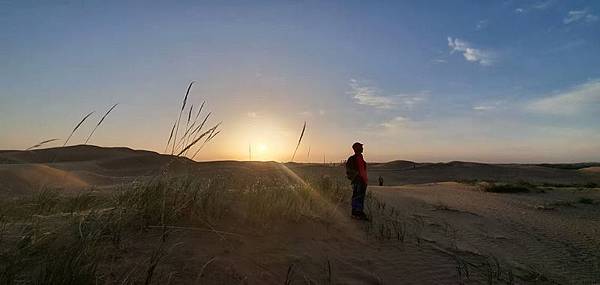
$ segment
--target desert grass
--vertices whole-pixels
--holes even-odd
[[[316,179],[307,178],[312,184],[293,183],[288,179],[276,175],[267,177],[258,177],[254,180],[237,180],[224,177],[213,179],[202,179],[190,176],[156,179],[147,182],[128,185],[112,194],[91,192],[74,195],[66,195],[50,188],[29,197],[0,201],[0,284],[24,283],[41,284],[98,284],[118,276],[118,283],[131,284],[136,283],[149,284],[164,281],[167,277],[161,276],[158,272],[170,250],[165,241],[171,230],[185,230],[202,231],[225,238],[229,235],[242,236],[246,234],[218,230],[220,224],[233,220],[256,229],[269,229],[279,224],[314,219],[326,222],[335,210],[330,207],[330,203],[315,198],[311,191],[322,191],[324,197],[338,197],[344,186],[328,178]],[[154,233],[157,229],[162,232],[144,264],[129,268],[112,268],[106,265],[128,249],[124,240],[132,237]]]
[[[182,156],[187,156],[188,152],[192,150],[193,147],[198,146],[191,158],[194,159],[204,146],[220,133],[219,127],[221,126],[222,122],[217,123],[211,128],[204,132],[202,131],[207,121],[213,112],[209,112],[204,118],[201,123],[197,124],[206,102],[204,100],[193,117],[193,104],[191,104],[187,112],[187,117],[183,135],[179,138],[179,130],[181,122],[181,118],[186,108],[191,89],[195,81],[192,81],[188,86],[177,118],[173,124],[167,142],[165,149],[165,154],[171,145],[171,150],[170,154],[177,157]],[[204,138],[204,140],[201,144],[197,144]]]
[[[479,189],[484,192],[501,193],[520,193],[529,192],[535,190],[535,186],[528,183],[489,183],[488,182],[479,184]]]
[[[49,143],[60,140],[56,138],[53,139],[50,139],[42,141],[24,150],[26,150],[26,151],[34,149],[42,146]]]
[[[95,126],[87,138],[84,144],[87,144],[97,129],[102,123],[105,119],[111,112],[116,106],[117,108],[118,102],[108,109],[108,110],[101,118]]]
[[[306,129],[306,122],[304,122],[303,126],[299,139],[292,156],[290,162],[293,162],[296,155],[298,149],[300,145]]]
[[[73,135],[78,129],[86,120],[89,117],[94,113],[94,110],[83,117],[79,122],[73,129],[65,141],[63,145],[63,147],[67,145],[68,142]]]
[[[166,152],[171,142],[172,140],[173,142],[171,153],[172,155],[175,151],[176,143],[178,131],[182,113],[183,113],[185,108],[190,91],[195,81],[190,82],[190,83],[188,87],[182,103],[181,109],[180,109],[178,117],[173,126],[170,133],[167,145],[165,151]]]
[[[582,197],[578,199],[577,202],[583,204],[587,204],[592,205],[596,202],[593,199],[584,197]]]

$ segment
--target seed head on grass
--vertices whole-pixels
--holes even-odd
[[[37,148],[48,143],[53,142],[59,140],[59,139],[54,138],[56,139],[53,139],[45,140],[34,145],[24,150],[27,150],[25,151],[30,150],[36,148]]]
[[[119,103],[115,104],[102,116],[102,117],[96,125],[86,140],[84,144],[87,144],[90,139],[96,130],[102,123],[104,120],[108,115],[118,104]]]
[[[178,118],[176,122],[175,131],[175,133],[173,139],[173,145],[171,154],[173,154],[175,151],[175,147],[176,147],[175,143],[177,139],[179,126],[181,118],[181,116],[185,108],[189,94],[190,91],[192,86],[195,82],[196,81],[192,81],[189,85],[186,92]]]
[[[68,137],[63,145],[63,147],[66,146],[66,145],[72,136],[76,131],[83,123],[86,119],[94,113],[94,111],[93,111],[84,116],[83,118],[74,128]]]
[[[211,138],[211,134],[214,133],[221,123],[219,123],[212,128],[203,133],[191,143],[179,152],[176,156],[179,156],[191,148],[195,145],[204,137],[208,135],[208,137],[206,141]]]
[[[202,149],[207,142],[209,142],[221,132],[221,130],[220,130],[216,132],[213,131],[213,132],[203,143],[200,147],[194,154],[191,158],[193,160],[195,157]]]
[[[301,132],[300,137],[294,152],[291,159],[291,161],[292,163],[294,159],[297,151],[301,143],[302,139],[303,138],[306,127],[306,123],[305,121]]]

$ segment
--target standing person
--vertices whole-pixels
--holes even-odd
[[[382,176],[379,176],[378,180],[379,184],[379,186],[383,186],[384,180]]]
[[[366,163],[363,157],[363,144],[357,142],[352,145],[355,154],[349,157],[346,163],[346,173],[347,177],[351,182],[353,192],[351,205],[352,207],[352,217],[357,219],[368,220],[368,218],[364,212],[364,201],[366,193],[368,180]]]

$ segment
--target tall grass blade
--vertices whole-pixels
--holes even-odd
[[[192,86],[195,82],[196,81],[192,81],[189,85],[186,92],[178,118],[176,122],[176,126],[174,128],[175,131],[173,139],[173,145],[172,149],[171,154],[174,154],[175,150],[178,133],[179,126],[181,118],[181,116],[185,108],[189,94],[190,91]]]
[[[293,162],[297,151],[300,145],[305,132],[306,126],[306,122],[304,122],[304,123],[299,140],[296,147],[291,159],[291,162]]]
[[[189,135],[189,137],[191,137],[195,139],[195,135],[200,131],[201,131],[209,117],[211,116],[212,112],[209,112],[200,125],[195,128]],[[184,144],[179,143],[182,146],[188,143],[185,140]]]
[[[187,136],[191,130],[195,127],[196,124],[200,114],[205,104],[205,102],[204,100],[200,107],[196,114],[196,115],[192,124],[187,127],[186,131],[183,136],[183,137],[187,138]]]
[[[203,147],[221,132],[221,130],[220,130],[216,132],[215,131],[221,124],[223,122],[221,122],[218,124],[210,130],[208,130],[212,132],[210,134],[207,138],[202,144],[199,148],[194,154],[191,158],[193,160],[198,153],[203,149]]]
[[[192,147],[196,144],[204,137],[208,135],[213,130],[211,129],[208,130],[200,135],[200,136],[193,141],[187,146],[179,152],[176,156],[179,156]]]
[[[189,123],[191,119],[191,117],[193,110],[194,105],[192,105],[194,104],[190,105],[190,108],[188,113],[188,117],[186,123],[186,129],[189,125]]]
[[[97,124],[92,131],[86,140],[84,144],[87,144],[90,139],[96,130],[102,123],[104,120],[108,115],[118,104],[119,103],[116,103],[105,113]]]
[[[307,154],[307,161],[309,161],[310,157],[311,146],[309,145],[308,151]]]
[[[188,132],[190,123],[193,110],[194,105],[192,104],[191,103],[187,118],[186,122],[186,126],[185,128],[186,132],[180,139],[180,143],[187,144],[188,138],[187,134]]]
[[[66,146],[66,145],[72,136],[76,131],[83,123],[86,119],[94,113],[94,111],[93,111],[84,116],[83,118],[74,128],[68,137],[63,145],[63,147]]]
[[[164,152],[166,153],[167,151],[173,136],[175,127],[175,123],[174,123],[170,133],[169,139]]]
[[[48,143],[59,140],[60,139],[48,139],[50,140],[45,140],[34,145],[24,150],[27,150],[25,151],[30,150],[36,148]]]
[[[190,134],[190,136],[195,138],[195,136],[203,127],[210,116],[211,116],[212,112],[209,112],[205,118],[204,119],[202,123],[193,130]]]
[[[201,151],[205,144],[209,142],[213,139],[219,134],[221,133],[221,130],[219,130],[219,131],[210,135],[206,139],[194,154],[191,159],[193,160],[196,155]]]

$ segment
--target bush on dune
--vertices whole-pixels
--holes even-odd
[[[506,183],[482,183],[479,185],[479,189],[485,192],[500,193],[522,193],[529,192],[536,187],[532,185],[527,183],[518,183],[514,184]]]

